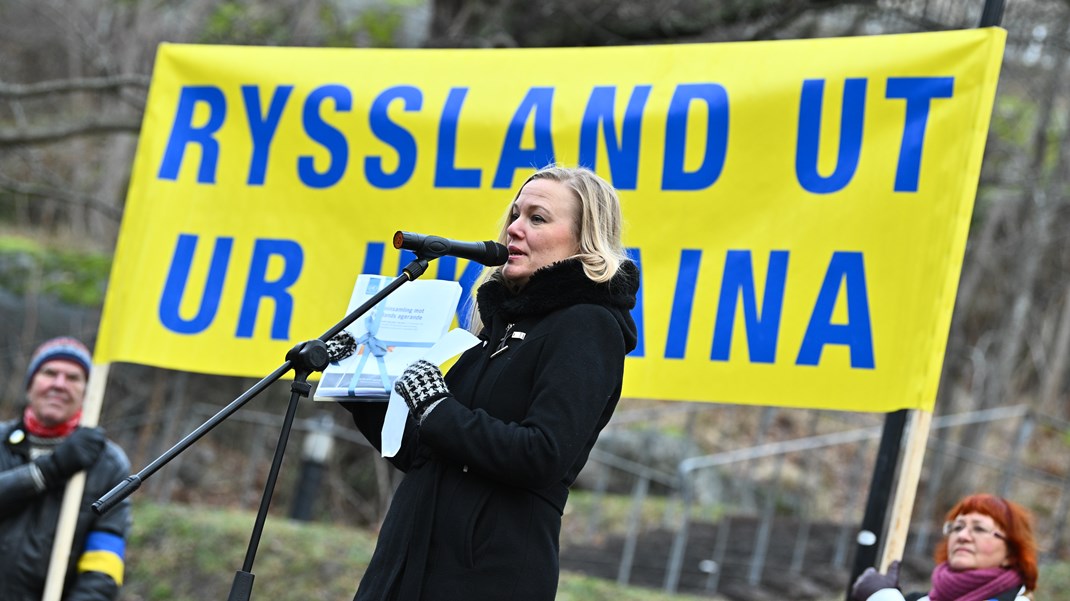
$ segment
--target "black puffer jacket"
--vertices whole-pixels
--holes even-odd
[[[64,488],[60,487],[39,492],[29,469],[29,439],[20,419],[0,423],[0,558],[0,598],[4,601],[39,601],[43,594]],[[125,543],[131,524],[130,500],[125,500],[103,516],[98,516],[90,509],[93,503],[129,475],[130,463],[120,447],[109,441],[97,462],[86,473],[86,480],[62,597],[64,601],[111,601],[117,599],[123,575]]]
[[[556,595],[561,518],[570,486],[585,463],[597,437],[612,415],[621,393],[625,355],[635,347],[638,333],[630,314],[638,287],[638,269],[627,262],[610,283],[596,284],[586,277],[578,260],[568,260],[537,271],[519,294],[513,294],[498,280],[490,280],[479,289],[478,306],[484,323],[483,344],[466,351],[445,377],[451,394],[427,416],[418,430],[410,418],[401,450],[392,461],[407,474],[394,495],[374,555],[355,598],[360,601],[463,599],[467,601],[552,601]],[[383,404],[349,403],[356,424],[375,446],[380,444]]]

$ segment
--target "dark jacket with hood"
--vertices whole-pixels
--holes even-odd
[[[370,564],[354,599],[361,601],[463,600],[468,601],[552,601],[557,593],[560,520],[571,486],[620,399],[625,355],[637,346],[637,330],[630,315],[640,279],[635,264],[626,262],[610,282],[598,285],[587,278],[580,263],[573,258],[536,271],[518,295],[493,278],[479,289],[478,306],[483,323],[482,343],[464,353],[445,378],[451,394],[428,414],[419,428],[409,419],[401,450],[391,461],[406,474],[395,493]],[[348,403],[356,424],[378,449],[385,408],[382,403]]]

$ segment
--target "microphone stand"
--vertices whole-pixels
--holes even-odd
[[[336,335],[403,284],[419,277],[426,271],[430,259],[441,257],[433,252],[418,257],[407,265],[399,276],[318,338],[295,345],[287,354],[285,362],[269,375],[262,379],[167,451],[136,474],[129,476],[92,504],[92,510],[101,516],[138,489],[145,480],[291,369],[295,372],[289,403],[253,529],[242,569],[236,572],[228,601],[250,601],[253,581],[252,566],[259,543],[278,474],[300,397],[307,397],[312,388],[306,378],[314,371],[321,371],[330,363],[326,342]]]

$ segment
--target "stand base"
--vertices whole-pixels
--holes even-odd
[[[236,571],[228,601],[250,601],[253,582],[255,577],[253,573],[242,571]]]

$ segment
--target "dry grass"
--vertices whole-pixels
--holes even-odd
[[[242,568],[255,517],[254,513],[173,504],[161,505],[135,500],[135,526],[128,545],[126,582],[119,601],[196,601],[227,598],[236,573]],[[297,522],[278,516],[270,516],[266,523],[251,572],[255,575],[252,598],[276,601],[326,601],[351,599],[360,578],[366,568],[375,544],[375,533],[331,524]],[[565,572],[562,576],[557,600],[565,601],[718,601],[709,597],[672,595],[637,587],[621,587],[607,581]]]

